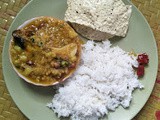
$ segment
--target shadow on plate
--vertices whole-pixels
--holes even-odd
[[[122,37],[116,36],[114,37],[110,39],[109,39],[112,45],[113,43],[113,45],[116,44],[116,45],[124,38]]]
[[[33,85],[29,83],[25,82],[23,79],[20,81],[24,82],[22,84],[27,88],[32,91],[32,92],[38,94],[36,95],[45,96],[47,97],[48,96],[53,96],[56,92],[56,86],[53,86],[45,87]]]

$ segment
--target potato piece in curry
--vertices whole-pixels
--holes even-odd
[[[20,29],[13,31],[12,35],[13,39],[11,40],[10,49],[10,53],[11,61],[14,66],[15,70],[19,73],[25,77],[22,79],[27,79],[32,83],[36,85],[46,86],[53,85],[56,83],[63,81],[71,75],[75,70],[78,64],[80,59],[81,49],[81,41],[78,36],[76,32],[65,22],[63,20],[59,20],[51,17],[39,17],[31,22]]]

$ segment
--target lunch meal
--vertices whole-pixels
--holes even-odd
[[[65,14],[65,21],[56,18],[43,16],[31,19],[17,29],[13,31],[9,49],[10,56],[10,60],[14,69],[19,76],[29,83],[40,86],[56,86],[56,93],[51,102],[46,105],[60,117],[69,117],[73,120],[98,120],[98,119],[108,115],[109,111],[115,111],[120,105],[124,108],[129,107],[132,100],[132,94],[135,89],[142,89],[144,88],[143,84],[139,81],[139,77],[143,76],[145,71],[145,67],[149,62],[149,56],[145,53],[139,55],[133,52],[127,52],[123,50],[118,46],[112,46],[111,42],[107,39],[117,36],[125,37],[129,28],[129,21],[132,9],[131,5],[126,5],[120,0],[67,0],[68,7]],[[78,34],[78,33],[89,40],[84,41],[83,43]]]

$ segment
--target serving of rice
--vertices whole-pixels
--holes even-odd
[[[133,66],[137,67],[138,65],[137,61],[135,56],[132,56],[128,53],[124,51],[118,46],[112,48],[109,41],[105,41],[101,43],[96,43],[92,41],[88,41],[87,43],[83,45],[82,55],[79,67],[72,77],[67,80],[62,86],[58,88],[57,93],[54,97],[51,103],[50,102],[47,106],[51,108],[54,112],[58,114],[58,117],[71,117],[72,120],[96,120],[101,117],[108,114],[109,109],[110,110],[114,111],[117,107],[121,105],[125,108],[129,107],[132,97],[132,93],[136,88],[140,89],[144,87],[139,81],[137,76],[134,71]]]

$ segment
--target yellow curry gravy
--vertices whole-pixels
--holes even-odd
[[[11,58],[13,64],[18,71],[19,72],[24,76],[30,80],[35,83],[50,84],[58,81],[58,82],[64,79],[68,76],[75,70],[80,58],[81,46],[81,42],[76,32],[65,22],[64,21],[49,17],[41,17],[34,20],[21,29],[16,30],[12,32],[13,39],[11,42],[11,46],[10,50]]]

